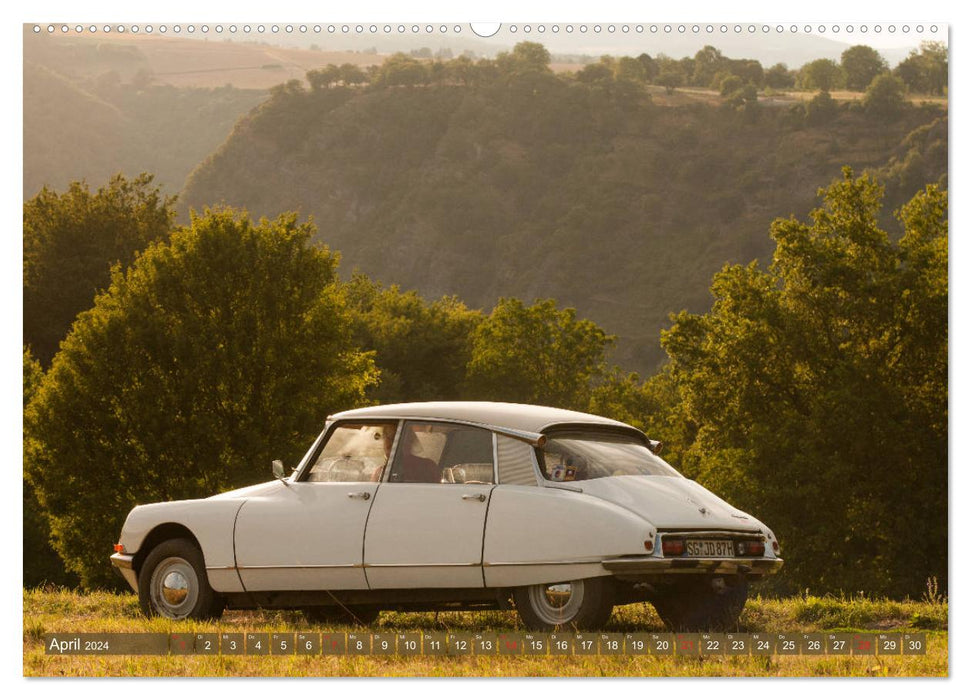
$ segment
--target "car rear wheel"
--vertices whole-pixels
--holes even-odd
[[[591,578],[553,584],[542,584],[519,588],[514,591],[514,599],[517,611],[528,629],[539,631],[551,631],[561,629],[601,629],[612,613],[614,597],[611,582],[604,578]]]
[[[202,553],[194,543],[186,539],[174,539],[162,542],[150,551],[139,572],[139,601],[143,613],[150,617],[159,616],[171,619],[208,619],[217,618],[223,613],[224,600],[209,586]]]
[[[343,606],[335,605],[331,606],[308,607],[303,609],[303,613],[308,622],[316,624],[334,624],[367,626],[374,622],[380,614],[380,609],[373,606],[361,605],[355,605]]]
[[[748,582],[743,578],[718,577],[695,580],[688,580],[651,601],[662,620],[673,631],[695,632],[700,631],[730,631],[736,629],[748,595]]]

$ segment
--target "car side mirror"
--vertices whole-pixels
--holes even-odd
[[[281,460],[277,459],[272,461],[272,473],[275,478],[281,480],[285,478],[285,469],[283,464]]]
[[[663,444],[659,441],[649,439],[649,450],[655,455],[659,455],[663,448]]]

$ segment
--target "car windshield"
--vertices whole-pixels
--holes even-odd
[[[556,482],[571,482],[613,476],[644,475],[674,477],[682,477],[676,470],[649,450],[647,446],[632,436],[598,433],[564,433],[549,437],[541,452],[545,479]]]

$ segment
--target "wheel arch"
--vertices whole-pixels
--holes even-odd
[[[199,550],[205,560],[204,551],[198,539],[192,531],[183,524],[175,522],[166,522],[156,526],[146,535],[132,561],[133,566],[136,576],[140,575],[142,566],[149,553],[159,544],[165,541],[173,539],[186,539],[192,542]]]

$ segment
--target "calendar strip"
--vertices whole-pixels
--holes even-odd
[[[51,633],[44,636],[46,655],[175,655],[356,656],[524,656],[591,655],[647,655],[692,657],[730,655],[741,656],[803,655],[858,656],[926,655],[927,633],[699,633],[605,632],[598,633],[468,632],[417,631],[413,632],[259,632],[172,634],[131,633]]]

